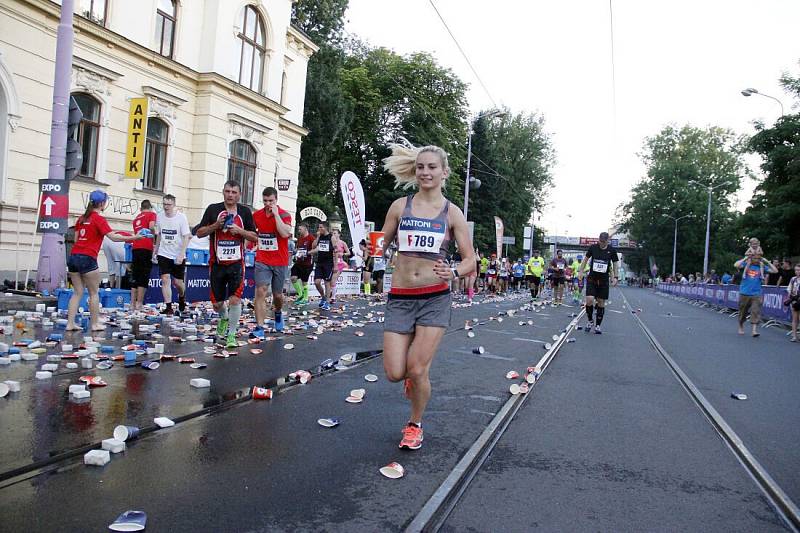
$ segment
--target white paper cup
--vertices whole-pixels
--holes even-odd
[[[0,383],[0,398],[4,397],[9,393],[10,389],[10,387],[5,383]]]
[[[349,403],[361,403],[363,400],[363,398],[349,396],[344,400],[347,401]]]
[[[364,376],[364,379],[368,382],[375,382],[378,380],[378,376],[373,374],[368,374]]]
[[[350,396],[353,397],[363,399],[365,395],[366,391],[365,389],[361,388],[359,389],[354,389],[350,391]]]
[[[388,478],[393,479],[398,479],[404,476],[404,468],[399,463],[393,462],[383,467],[379,470],[382,475]]]
[[[520,385],[516,383],[514,383],[509,387],[509,391],[512,395],[516,395],[520,394]]]

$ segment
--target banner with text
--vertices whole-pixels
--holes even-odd
[[[739,297],[738,291],[739,285],[686,284],[670,283],[657,283],[657,290],[678,296],[706,302],[713,305],[727,307],[733,310],[737,310]],[[773,287],[767,286],[762,288],[763,293],[762,308],[762,314],[766,317],[784,322],[791,322],[791,313],[788,306],[783,306],[783,300],[786,294],[785,287]]]
[[[341,176],[340,185],[344,201],[352,242],[352,249],[354,252],[359,250],[358,243],[365,239],[365,203],[363,190],[360,182],[355,173],[348,171]]]
[[[502,257],[502,249],[504,229],[504,225],[502,219],[496,216],[494,217],[496,232],[496,240],[497,256],[498,258]]]
[[[125,165],[125,178],[141,179],[143,175],[144,157],[147,125],[148,107],[148,100],[145,96],[144,98],[132,98],[130,102],[130,108]]]

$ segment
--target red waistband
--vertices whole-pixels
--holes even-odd
[[[407,288],[397,287],[392,287],[390,290],[390,294],[399,295],[421,295],[435,293],[449,290],[449,286],[446,282],[441,284],[418,287]]]

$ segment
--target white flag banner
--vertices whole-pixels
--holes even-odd
[[[340,183],[341,190],[343,197],[352,241],[351,245],[353,250],[358,250],[358,243],[366,238],[365,221],[365,202],[363,190],[359,179],[355,173],[348,171],[341,176]]]

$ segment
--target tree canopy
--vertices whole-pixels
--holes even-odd
[[[344,211],[337,180],[347,170],[358,174],[364,188],[367,215],[380,228],[392,200],[408,193],[394,188],[394,178],[383,169],[382,160],[389,155],[389,144],[402,137],[416,145],[438,145],[448,153],[451,172],[445,193],[451,201],[462,207],[468,128],[470,117],[466,95],[467,84],[425,52],[402,56],[384,48],[371,47],[352,36],[343,35],[343,17],[347,7],[347,0],[300,0],[293,5],[293,23],[308,34],[321,48],[309,61],[306,90],[304,126],[311,131],[302,143],[298,195],[298,210],[313,204],[329,214],[335,206]],[[473,193],[469,218],[476,221],[476,241],[483,247],[494,246],[494,215],[502,216],[507,226],[518,233],[517,242],[522,243],[522,227],[531,217],[535,198],[547,193],[551,182],[550,171],[554,154],[540,114],[512,116],[475,123],[473,175],[483,180],[484,186]]]
[[[768,128],[761,124],[756,124],[757,133],[750,139],[749,149],[762,157],[761,168],[765,177],[757,186],[749,205],[741,219],[741,231],[746,234],[756,236],[761,240],[766,253],[776,257],[800,256],[800,114],[783,115],[772,127]],[[789,93],[800,99],[800,79],[786,74],[781,79],[781,83]]]
[[[679,129],[674,126],[666,126],[656,135],[645,140],[643,151],[640,155],[647,169],[647,175],[634,186],[629,201],[620,206],[620,229],[626,232],[642,246],[641,253],[628,255],[626,259],[633,271],[648,271],[648,257],[653,256],[661,274],[671,272],[675,221],[668,217],[690,216],[679,222],[677,246],[677,270],[684,273],[702,271],[705,241],[708,186],[713,186],[712,199],[709,258],[709,268],[720,270],[730,269],[735,257],[744,251],[743,237],[738,235],[736,229],[736,214],[732,209],[730,197],[739,187],[742,178],[749,174],[743,159],[745,139],[729,130],[713,127],[703,129],[687,125]]]

